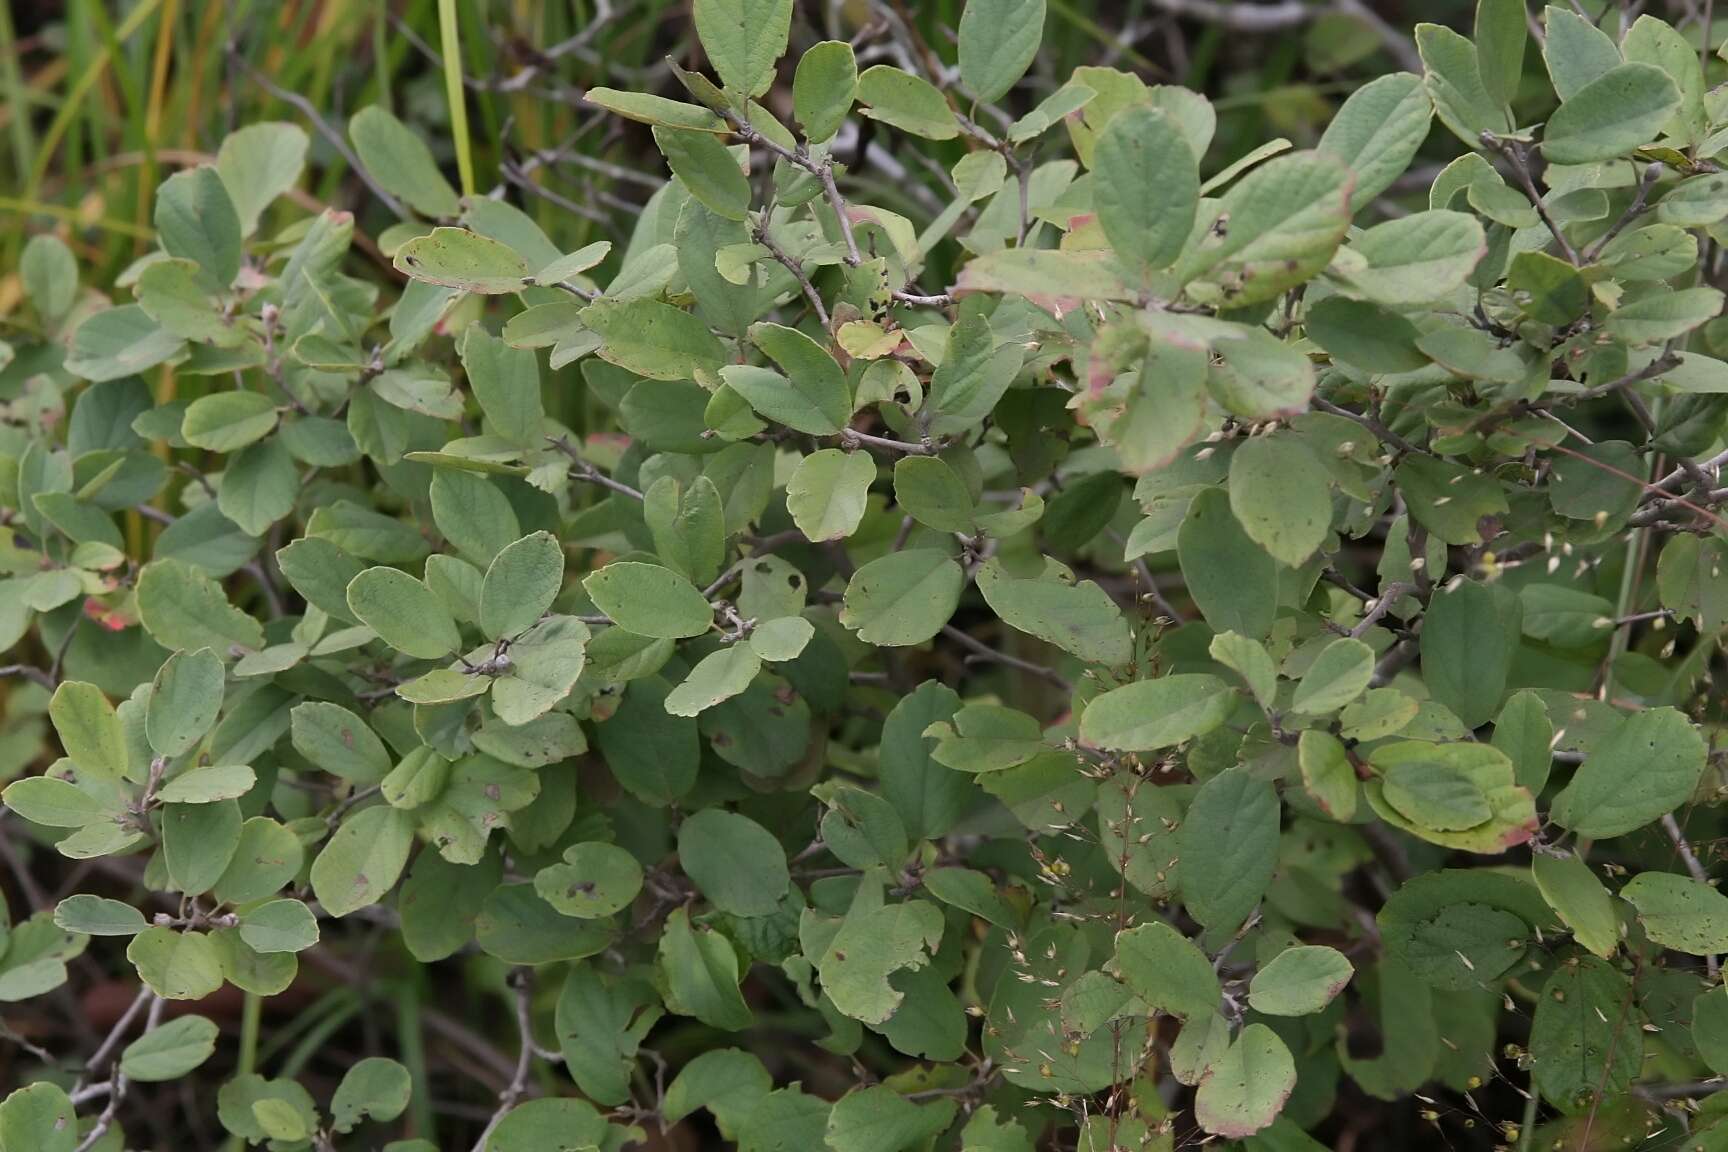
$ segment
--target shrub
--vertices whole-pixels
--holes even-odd
[[[998,108],[1039,52],[1043,0],[969,0],[952,73],[913,35],[901,69],[824,41],[785,63],[792,0],[696,0],[708,72],[673,68],[689,99],[595,87],[585,99],[630,132],[645,124],[672,174],[619,252],[603,241],[566,254],[506,201],[457,193],[422,139],[381,106],[354,115],[346,138],[397,224],[376,238],[402,286],[351,259],[353,216],[271,209],[300,179],[309,137],[290,123],[251,124],[157,189],[154,251],[100,292],[52,234],[31,239],[18,266],[30,312],[2,375],[0,640],[10,649],[4,851],[23,900],[0,939],[0,1002],[62,995],[74,965],[137,975],[135,998],[79,1052],[59,1034],[20,1043],[19,1087],[0,1106],[0,1149],[118,1152],[127,1100],[198,1074],[233,1140],[276,1149],[432,1149],[432,1099],[476,1101],[459,1146],[501,1152],[621,1148],[689,1118],[748,1152],[1168,1148],[1214,1137],[1262,1152],[1325,1147],[1378,1105],[1379,1147],[1435,1127],[1464,1146],[1620,1147],[1684,1127],[1687,1147],[1728,1147],[1709,1076],[1728,1073],[1728,908],[1687,837],[1719,826],[1712,673],[1728,611],[1722,520],[1728,337],[1712,276],[1728,211],[1728,111],[1692,39],[1647,14],[1616,39],[1564,6],[1547,8],[1540,50],[1554,93],[1528,91],[1524,5],[1482,0],[1474,40],[1432,24],[1415,32],[1426,75],[1388,74],[1354,91],[1311,151],[1274,140],[1223,166],[1205,97],[1087,66],[1016,119]],[[868,202],[833,145],[848,120],[921,141],[950,168],[951,204],[921,221]],[[1416,211],[1385,202],[1437,120],[1463,144]],[[431,1081],[422,1035],[434,1034],[503,1093]],[[496,1021],[453,1016],[442,991],[464,975],[497,1005]],[[245,997],[238,1047],[221,1037],[210,1006],[230,984]],[[367,998],[396,988],[396,1040],[379,1045]],[[262,1041],[266,1001],[309,1007]],[[329,1046],[366,1014],[368,1059]],[[296,1077],[315,1053],[341,1075]]]

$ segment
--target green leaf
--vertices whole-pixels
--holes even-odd
[[[1231,509],[1231,497],[1218,488],[1208,488],[1195,496],[1179,528],[1177,551],[1184,580],[1209,625],[1217,632],[1232,631],[1251,638],[1261,638],[1271,630],[1277,607],[1278,562],[1250,538]]]
[[[1552,764],[1553,727],[1541,698],[1534,691],[1524,690],[1512,695],[1496,719],[1492,745],[1507,755],[1514,765],[1517,783],[1535,795],[1540,794],[1547,780]]]
[[[1296,748],[1303,786],[1323,810],[1334,819],[1347,821],[1356,816],[1356,773],[1350,762],[1350,757],[1336,737],[1319,729],[1309,729],[1300,736]]]
[[[1682,227],[1699,227],[1718,223],[1728,217],[1728,174],[1710,173],[1681,180],[1663,196],[1657,208],[1658,219]]]
[[[801,459],[786,486],[786,504],[795,524],[808,540],[819,542],[844,539],[856,532],[868,507],[869,488],[876,478],[876,464],[867,451],[848,452],[838,449],[822,449]]]
[[[1272,1124],[1296,1085],[1296,1068],[1289,1050],[1279,1036],[1263,1023],[1246,1026],[1201,1082],[1195,1101],[1195,1117],[1206,1131],[1229,1139],[1250,1136]]]
[[[1025,579],[1013,575],[994,557],[977,571],[977,587],[993,611],[1010,626],[1052,644],[1085,661],[1113,665],[1128,662],[1132,643],[1126,619],[1109,595],[1093,581],[1074,582],[1072,574],[1052,560],[1046,560],[1044,570],[1037,578]]]
[[[426,234],[409,239],[396,250],[392,263],[397,271],[418,281],[479,294],[509,294],[519,292],[529,283],[531,270],[522,256],[506,244],[463,228],[439,227]]]
[[[112,807],[69,782],[55,777],[35,776],[15,781],[7,786],[0,797],[8,808],[30,822],[56,828],[78,828],[107,821],[119,815],[119,807]]]
[[[378,902],[394,886],[405,865],[413,843],[415,822],[411,814],[386,805],[374,805],[349,814],[313,862],[310,874],[311,888],[325,911],[337,919]]]
[[[249,765],[199,765],[183,771],[166,781],[158,791],[158,798],[168,804],[209,804],[224,800],[236,799],[250,791],[257,778]]]
[[[786,373],[789,381],[762,370],[736,366],[722,370],[721,376],[765,417],[812,435],[832,435],[844,427],[851,414],[851,399],[844,372],[823,347],[796,329],[762,322],[751,327],[750,339]]]
[[[236,347],[246,344],[249,338],[245,328],[235,323],[235,318],[227,315],[200,268],[190,260],[164,259],[147,265],[138,277],[137,294],[139,305],[165,332],[182,339],[225,347]]]
[[[848,42],[828,40],[813,45],[800,56],[793,82],[794,117],[811,144],[825,143],[837,133],[850,111],[857,92],[858,72],[853,48]]]
[[[491,638],[514,637],[535,624],[551,607],[562,586],[564,567],[564,554],[558,541],[551,533],[542,531],[530,534],[502,549],[488,567],[481,590],[480,623],[482,631]]]
[[[1637,910],[1638,918],[1650,940],[1663,947],[1698,956],[1714,955],[1728,950],[1728,899],[1712,887],[1689,877],[1657,872],[1642,872],[1620,890],[1620,896]]]
[[[743,221],[747,218],[751,197],[750,183],[732,153],[711,133],[657,126],[653,130],[654,140],[672,171],[695,199],[716,215],[728,220]]]
[[[81,1142],[75,1107],[63,1089],[48,1081],[39,1081],[13,1091],[0,1105],[0,1149],[27,1149],[31,1152],[75,1152]]]
[[[217,504],[222,514],[249,535],[263,535],[273,524],[291,514],[301,486],[301,480],[285,438],[274,438],[245,446],[233,457],[223,475]]]
[[[214,1052],[219,1032],[215,1023],[202,1015],[187,1015],[167,1022],[149,1031],[128,1045],[121,1053],[120,1072],[130,1079],[142,1083],[164,1082],[181,1078],[202,1065]]]
[[[1460,831],[1476,827],[1492,819],[1493,811],[1483,788],[1479,786],[1472,774],[1457,766],[1443,762],[1417,761],[1400,762],[1389,766],[1383,775],[1381,783],[1386,801],[1412,822],[1436,831]]]
[[[1512,103],[1517,94],[1523,71],[1523,62],[1528,35],[1524,0],[1478,0],[1475,15],[1474,39],[1484,87],[1491,99],[1502,106]]]
[[[489,565],[499,551],[522,536],[516,513],[498,486],[486,478],[462,471],[443,469],[434,474],[430,489],[430,502],[434,521],[440,533],[466,556],[483,565]]]
[[[640,864],[624,849],[602,842],[585,842],[573,845],[564,851],[561,863],[544,868],[535,876],[535,887],[541,898],[564,915],[585,919],[596,919],[609,917],[630,904],[641,889],[643,874]]]
[[[1521,252],[1514,257],[1507,278],[1507,288],[1520,298],[1526,314],[1544,323],[1567,324],[1577,318],[1588,305],[1587,288],[1579,270],[1566,262],[1542,252]]]
[[[461,638],[454,621],[438,596],[421,581],[395,568],[373,566],[354,577],[346,592],[349,608],[356,618],[369,627],[387,644],[408,655],[422,659],[443,659],[461,648]]]
[[[96,685],[78,681],[65,681],[57,687],[49,702],[48,712],[65,753],[81,771],[117,779],[125,773],[129,761],[125,731],[114,708]]]
[[[159,926],[150,928],[133,938],[125,953],[142,980],[159,996],[167,1000],[200,1000],[216,991],[222,986],[223,978],[216,951],[208,936]]]
[[[1420,711],[1419,702],[1398,688],[1369,688],[1362,700],[1346,707],[1340,718],[1340,735],[1358,741],[1374,739],[1398,733],[1416,719]]]
[[[314,946],[319,941],[319,929],[315,918],[303,902],[293,899],[281,899],[268,902],[241,914],[240,936],[250,948],[259,953],[295,953]]]
[[[1433,107],[1420,78],[1408,73],[1397,73],[1377,78],[1352,92],[1331,120],[1316,147],[1318,151],[1334,155],[1350,167],[1357,177],[1350,201],[1351,213],[1358,212],[1385,191],[1407,168],[1428,134]]]
[[[539,370],[535,355],[530,351],[510,347],[474,324],[465,331],[462,347],[462,361],[469,383],[492,431],[520,446],[541,448],[544,422]]]
[[[263,438],[276,428],[277,412],[274,401],[262,393],[242,391],[218,392],[199,398],[186,409],[181,435],[194,446],[217,452],[231,452]]]
[[[1207,674],[1176,674],[1132,683],[1098,695],[1087,706],[1080,720],[1080,739],[1090,746],[1113,751],[1149,751],[1174,746],[1208,733],[1222,724],[1236,703],[1236,695],[1222,680]]]
[[[1517,646],[1522,606],[1516,596],[1502,585],[1465,580],[1433,596],[1419,637],[1423,678],[1434,698],[1451,709],[1468,728],[1486,723],[1499,710]]]
[[[262,122],[241,127],[224,138],[218,152],[216,169],[235,209],[243,237],[256,233],[262,212],[278,197],[290,191],[298,184],[303,168],[309,140],[304,130],[292,123]]]
[[[581,322],[603,339],[599,355],[608,362],[653,380],[681,380],[717,377],[722,366],[732,361],[723,344],[697,316],[647,298],[625,300],[600,299],[582,310]]]
[[[461,213],[461,204],[455,191],[443,175],[423,140],[386,109],[377,105],[369,105],[354,115],[349,123],[349,134],[362,164],[379,186],[425,216],[442,219],[455,217]]]
[[[1375,667],[1375,653],[1366,643],[1350,637],[1342,637],[1329,643],[1316,657],[1297,685],[1292,705],[1294,711],[1311,715],[1318,715],[1339,709],[1353,701],[1368,687]]]
[[[229,286],[239,272],[242,254],[242,222],[215,166],[201,165],[174,173],[157,188],[154,218],[159,241],[168,255],[194,261],[218,288]]]
[[[221,660],[207,647],[192,652],[180,651],[169,657],[156,674],[146,714],[146,730],[150,746],[159,755],[176,758],[192,750],[214,724],[224,696],[224,670]]]
[[[1236,672],[1247,684],[1257,703],[1265,710],[1274,705],[1277,689],[1277,669],[1264,645],[1257,641],[1229,631],[1214,635],[1209,646],[1209,653],[1214,659]]]
[[[1432,843],[1485,854],[1501,852],[1526,841],[1536,832],[1537,822],[1532,795],[1515,783],[1511,762],[1497,749],[1477,742],[1437,743],[1421,740],[1405,740],[1374,747],[1368,759],[1381,776],[1365,781],[1364,792],[1381,818]]]
[[[329,703],[309,701],[294,706],[291,715],[291,742],[295,751],[319,768],[360,786],[379,783],[390,770],[392,761],[384,745],[363,720],[348,709]]]
[[[332,1125],[337,1132],[350,1132],[367,1120],[385,1123],[395,1120],[407,1109],[412,1094],[412,1080],[409,1070],[395,1060],[379,1057],[368,1057],[352,1065],[344,1075],[331,1101]]]
[[[772,84],[778,59],[787,49],[794,0],[696,0],[693,16],[697,33],[711,64],[727,86],[751,98],[764,94]]]
[[[1556,822],[1581,836],[1602,839],[1626,834],[1672,811],[1689,799],[1703,774],[1707,750],[1698,732],[1679,711],[1660,706],[1622,718],[1609,734],[1597,740],[1570,782],[1554,799],[1550,813]]]
[[[40,318],[56,324],[66,316],[75,302],[79,285],[76,259],[64,241],[50,233],[41,233],[31,237],[24,246],[19,263],[19,273],[24,289],[24,294]]]
[[[1606,74],[1623,62],[1620,51],[1610,36],[1567,6],[1550,4],[1545,10],[1544,23],[1547,35],[1543,48],[1544,59],[1553,86],[1563,101],[1571,98],[1588,84]]]
[[[1418,23],[1414,29],[1417,47],[1424,65],[1424,86],[1442,123],[1471,148],[1479,148],[1483,132],[1503,133],[1510,127],[1503,103],[1493,96],[1483,75],[1477,49],[1469,40],[1450,28],[1430,23]]]
[[[741,643],[719,649],[703,658],[691,671],[688,677],[668,694],[664,704],[666,711],[676,716],[693,717],[725,701],[741,694],[749,688],[762,666],[762,659],[750,643]]]
[[[237,801],[231,799],[167,804],[161,810],[162,853],[171,885],[188,896],[198,895],[212,888],[226,871],[238,850],[243,828],[243,819]]]
[[[1190,237],[1199,201],[1199,176],[1194,154],[1183,134],[1162,111],[1146,106],[1126,110],[1113,118],[1096,145],[1093,162],[1094,200],[1100,226],[1118,254],[1152,268],[1168,267],[1180,256]],[[1009,2],[1011,9],[1036,8],[1041,29],[1043,0],[1031,5]],[[979,0],[970,0],[962,26],[964,36],[965,21],[984,6]],[[1147,193],[1152,187],[1159,189],[1156,197]]]
[[[948,462],[938,457],[924,456],[905,456],[896,461],[894,469],[895,502],[909,515],[925,526],[940,532],[971,533],[974,529],[975,503],[970,489]]]
[[[1371,227],[1351,242],[1348,252],[1366,262],[1364,266],[1350,266],[1345,277],[1356,290],[1375,302],[1397,306],[1414,304],[1444,298],[1462,287],[1488,249],[1482,225],[1473,215],[1439,209],[1412,214]]]
[[[1316,945],[1302,945],[1288,948],[1278,954],[1255,974],[1249,988],[1250,1005],[1256,1012],[1276,1016],[1300,1016],[1319,1012],[1339,994],[1354,974],[1354,967],[1343,954],[1329,947]]]
[[[1539,996],[1530,1032],[1529,1049],[1532,1059],[1532,1080],[1547,1100],[1566,1113],[1586,1112],[1599,1093],[1610,1098],[1625,1091],[1642,1067],[1644,1042],[1637,1009],[1630,1006],[1633,993],[1625,978],[1606,961],[1587,955],[1572,963],[1558,965]]]
[[[1291,567],[1301,566],[1322,545],[1332,522],[1330,474],[1305,444],[1289,437],[1258,437],[1242,443],[1230,459],[1230,506],[1247,536],[1281,563]]]
[[[966,579],[960,565],[941,550],[924,548],[890,553],[859,568],[848,583],[840,616],[841,624],[856,632],[862,642],[883,647],[909,646],[922,643],[937,634],[952,616]]]
[[[603,1117],[586,1101],[567,1097],[535,1099],[518,1105],[505,1114],[488,1139],[483,1152],[548,1152],[552,1150],[577,1152],[591,1148],[597,1149],[607,1142],[608,1127]]]
[[[1719,988],[1712,988],[1699,994],[1693,1002],[1691,1026],[1692,1038],[1706,1064],[1719,1076],[1721,1068],[1728,1067],[1728,996]]]
[[[941,141],[955,138],[960,133],[953,113],[939,89],[923,78],[887,64],[878,64],[864,71],[858,80],[857,99],[864,105],[863,114],[924,139]]]
[[[1615,159],[1653,142],[1680,103],[1680,94],[1673,81],[1660,69],[1649,64],[1631,63],[1618,65],[1590,81],[1566,98],[1547,122],[1541,146],[1544,156],[1554,164],[1591,164]]]
[[[1164,921],[1151,921],[1116,935],[1114,968],[1125,984],[1152,1009],[1188,1019],[1204,1019],[1219,1011],[1221,991],[1213,966],[1198,946]]]
[[[1043,309],[1057,313],[1085,300],[1128,300],[1136,294],[1122,270],[1107,253],[1027,249],[1003,249],[981,256],[965,265],[956,288],[965,292],[986,292],[1023,295]]]
[[[925,1147],[949,1127],[958,1108],[955,1100],[940,1098],[924,1104],[913,1103],[888,1086],[879,1084],[849,1092],[833,1105],[827,1121],[825,1144],[833,1152],[894,1152]],[[971,0],[968,11],[977,6],[979,0]]]
[[[216,898],[225,903],[238,905],[262,899],[274,894],[299,874],[305,852],[297,836],[287,828],[266,817],[255,817],[244,822],[233,856],[213,889]]]
[[[660,994],[642,978],[608,979],[589,965],[573,966],[565,980],[556,1009],[555,1021],[565,1063],[583,1093],[600,1104],[614,1105],[628,1101],[642,1039],[663,1014]],[[667,1088],[668,1101],[674,1088]],[[692,1064],[701,1062],[701,1055]]]
[[[1276,792],[1269,783],[1256,779],[1244,768],[1232,768],[1209,780],[1199,788],[1178,833],[1179,855],[1182,862],[1182,901],[1192,916],[1215,934],[1228,934],[1244,921],[1265,893],[1273,874],[1279,838],[1279,805]]]
[[[697,129],[717,133],[726,133],[729,129],[721,118],[706,108],[645,93],[627,92],[605,87],[595,87],[588,90],[584,97],[586,101],[627,119],[645,124]]]
[[[67,371],[78,377],[97,382],[116,380],[143,372],[180,354],[184,348],[181,338],[165,330],[139,305],[123,305],[96,312],[81,322],[73,334],[72,345],[64,364]]]
[[[1414,519],[1445,543],[1463,546],[1483,543],[1483,518],[1503,515],[1509,510],[1505,494],[1493,477],[1472,472],[1448,461],[1426,456],[1408,456],[1397,468],[1394,479],[1404,492]]]
[[[862,884],[837,932],[816,964],[824,990],[841,1013],[866,1024],[880,1024],[893,1015],[905,996],[889,982],[895,972],[922,969],[940,943],[944,922],[940,908],[920,899],[884,906],[879,885]]]
[[[675,1124],[701,1107],[713,1112],[723,1131],[732,1134],[745,1111],[772,1089],[773,1079],[755,1054],[735,1048],[713,1048],[699,1054],[682,1068],[667,1087],[662,1110],[669,1124]]]
[[[878,770],[884,794],[899,814],[909,836],[915,839],[934,838],[953,828],[975,794],[975,787],[966,775],[942,765],[931,757],[933,742],[922,734],[934,723],[951,720],[959,708],[959,699],[951,689],[936,681],[927,681],[897,703],[884,723],[878,751]]]
[[[1188,248],[1174,270],[1184,284],[1203,278],[1226,306],[1237,308],[1272,299],[1315,275],[1330,261],[1350,222],[1351,171],[1330,153],[1306,152],[1277,157],[1249,174],[1200,216],[1198,223],[1208,229],[1204,240]],[[1228,223],[1221,236],[1214,224],[1227,217]]]
[[[1611,957],[1619,943],[1619,923],[1609,893],[1586,863],[1576,855],[1556,855],[1537,853],[1532,856],[1532,874],[1544,897],[1581,945],[1605,959]]]
[[[931,409],[944,417],[932,423],[932,430],[939,433],[968,428],[990,413],[1020,370],[1024,356],[1023,348],[1011,342],[998,345],[994,332],[982,313],[968,313],[949,328],[940,365],[931,377],[928,402]]]
[[[1559,927],[1536,888],[1520,876],[1484,869],[1457,869],[1425,873],[1412,878],[1389,899],[1378,918],[1388,955],[1433,987],[1458,991],[1472,990],[1504,973],[1524,955],[1527,942],[1534,939],[1535,931],[1552,932]]]
[[[959,24],[958,50],[961,78],[975,100],[988,103],[1001,99],[1016,85],[1036,58],[1042,40],[1046,15],[1045,0],[967,0]]]
[[[681,867],[707,899],[722,911],[741,917],[768,915],[776,910],[790,883],[784,851],[772,834],[748,817],[718,809],[704,809],[683,822],[678,831],[678,850]]]
[[[1662,69],[1675,84],[1680,97],[1678,106],[1663,130],[1682,146],[1694,146],[1702,142],[1708,133],[1711,119],[1706,106],[1705,80],[1697,47],[1671,25],[1647,12],[1638,18],[1624,36],[1622,47],[1627,62],[1648,64]]]
[[[582,584],[598,608],[621,628],[639,635],[667,639],[677,639],[701,635],[712,626],[713,612],[706,599],[686,578],[662,566],[637,562],[614,562],[586,577]]]
[[[1608,333],[1633,345],[1657,344],[1674,339],[1708,322],[1723,311],[1724,296],[1721,291],[1706,286],[1652,294],[1622,306],[1609,315],[1606,325]]]
[[[142,914],[135,908],[119,901],[82,893],[62,899],[54,910],[54,923],[69,932],[98,936],[130,936],[141,932],[148,926]]]
[[[668,1009],[678,1014],[692,1016],[713,1027],[728,1031],[741,1031],[751,1027],[755,1019],[739,991],[740,969],[737,953],[726,937],[706,926],[691,928],[686,908],[678,908],[668,916],[658,944],[659,967],[665,978]]]

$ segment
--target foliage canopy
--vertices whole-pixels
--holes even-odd
[[[351,116],[344,141],[399,221],[364,242],[396,276],[350,258],[363,236],[347,211],[285,211],[311,143],[294,123],[252,123],[156,189],[153,249],[110,285],[89,284],[62,238],[35,235],[18,262],[27,310],[0,368],[0,644],[9,650],[3,838],[23,875],[51,853],[79,863],[58,896],[0,920],[0,1002],[25,1007],[66,987],[76,963],[136,971],[137,1000],[82,1068],[38,1047],[0,1112],[0,1151],[118,1152],[125,1097],[229,1061],[211,1006],[228,986],[244,994],[253,1048],[215,1097],[222,1129],[274,1152],[437,1148],[408,1109],[436,1088],[406,1052],[352,1060],[328,1089],[256,1055],[259,1005],[305,992],[302,966],[355,983],[371,961],[467,969],[500,1001],[506,1087],[474,1134],[476,1152],[619,1150],[696,1115],[744,1152],[1172,1148],[1201,1140],[1257,1152],[1323,1148],[1362,1100],[1397,1101],[1467,1145],[1728,1148],[1728,1109],[1702,1080],[1728,1071],[1728,905],[1690,841],[1720,824],[1719,704],[1709,695],[1728,609],[1720,470],[1728,455],[1728,327],[1714,282],[1728,225],[1728,97],[1708,88],[1696,28],[1548,7],[1532,41],[1521,2],[1481,0],[1472,37],[1429,23],[1414,30],[1424,74],[1389,73],[1353,91],[1311,149],[1280,139],[1221,158],[1208,99],[1113,67],[1085,66],[1016,117],[1002,108],[1040,52],[1044,0],[968,0],[951,70],[916,35],[898,63],[868,62],[840,39],[793,52],[793,0],[696,0],[705,71],[671,65],[684,96],[594,87],[585,99],[621,131],[646,131],[670,172],[626,239],[562,251],[527,212],[450,184],[427,141],[381,104]],[[862,127],[942,157],[952,202],[926,220],[875,203],[847,169]],[[1412,172],[1435,121],[1457,141],[1449,164]]]

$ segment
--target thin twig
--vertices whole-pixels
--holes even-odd
[[[753,228],[753,238],[767,250],[772,257],[788,271],[799,285],[804,295],[825,331],[831,331],[832,325],[828,311],[810,278],[804,272],[801,264],[788,253],[772,236],[765,222]]]
[[[1710,885],[1707,872],[1697,857],[1673,814],[1669,812],[1661,816],[1661,824],[1692,879],[1702,885]],[[1713,982],[1718,974],[1718,961],[1715,954],[1707,952],[1705,959],[1710,978]]]
[[[843,446],[849,449],[865,446],[911,455],[935,455],[937,450],[934,444],[926,443],[916,443],[878,436],[848,428],[839,433]]]
[[[526,1092],[537,1047],[533,1037],[531,1008],[532,994],[532,970],[522,966],[511,973],[510,982],[515,992],[515,1007],[519,1038],[519,1054],[512,1077],[505,1089],[500,1093],[498,1106],[473,1148],[473,1152],[485,1152],[492,1133]]]
[[[600,471],[581,457],[574,445],[565,436],[547,437],[550,443],[569,457],[574,462],[570,471],[570,478],[595,484],[638,501],[645,499],[643,493],[632,486],[616,480]]]
[[[231,59],[243,66],[256,82],[274,97],[290,105],[307,117],[317,131],[344,159],[352,170],[366,185],[371,192],[391,213],[404,220],[409,219],[409,213],[398,200],[376,183],[347,144],[340,133],[329,124],[310,100],[303,96],[282,88],[240,54],[237,47],[231,44],[228,53]]]
[[[1415,590],[1414,585],[1399,581],[1395,581],[1384,588],[1377,600],[1371,601],[1367,612],[1349,633],[1350,638],[1360,639],[1383,618],[1397,601],[1406,594]]]
[[[0,678],[16,676],[31,680],[49,691],[53,691],[56,686],[54,679],[47,673],[31,665],[19,663],[0,666]]]
[[[1646,208],[1651,193],[1663,173],[1663,164],[1656,162],[1647,166],[1641,179],[1634,200],[1610,229],[1583,254],[1583,260],[1587,263],[1593,263],[1613,240]]]
[[[1378,418],[1369,414],[1355,412],[1316,396],[1312,400],[1313,406],[1321,410],[1350,420],[1362,426],[1387,445],[1406,455],[1425,455],[1425,451],[1393,431]]]
[[[1550,212],[1545,199],[1537,187],[1529,166],[1527,154],[1521,142],[1505,138],[1485,130],[1481,135],[1482,142],[1492,148],[1507,160],[1524,191],[1534,206],[1540,218],[1559,245],[1570,264],[1580,266],[1583,262],[1577,249],[1565,235]]]
[[[1072,691],[1072,684],[1064,677],[1053,669],[1000,651],[991,647],[952,624],[943,626],[942,633],[970,650],[979,658],[1032,674],[1046,680],[1067,692]]]

